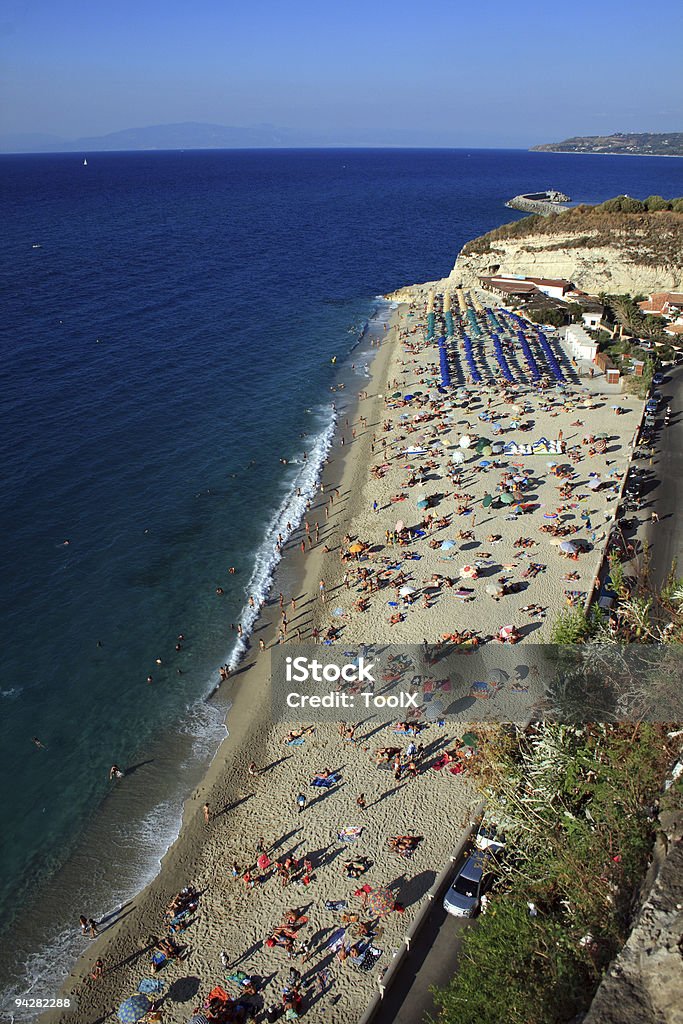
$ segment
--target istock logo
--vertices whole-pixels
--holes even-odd
[[[286,682],[303,683],[309,681],[334,683],[341,679],[347,682],[359,682],[374,683],[375,679],[372,673],[374,662],[367,663],[362,655],[353,663],[347,663],[342,666],[320,662],[316,659],[310,660],[306,657],[302,656],[292,658],[288,656],[285,660],[286,664],[285,670]]]

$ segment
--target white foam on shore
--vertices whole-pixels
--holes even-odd
[[[244,636],[236,641],[227,659],[230,669],[236,668],[247,649],[247,641],[260,614],[260,602],[267,599],[275,572],[284,554],[277,546],[278,533],[286,542],[303,522],[307,504],[317,493],[324,466],[333,443],[337,419],[335,405],[330,403],[311,410],[322,420],[323,426],[307,450],[307,459],[288,463],[294,473],[287,482],[284,497],[268,523],[264,537],[255,555],[254,566],[245,590],[245,597],[254,596],[254,608],[246,602],[240,618]],[[137,820],[121,824],[111,838],[112,843],[134,869],[117,890],[109,890],[107,909],[89,909],[98,922],[125,911],[124,906],[158,875],[163,858],[180,834],[185,796],[179,791],[153,807]],[[17,1022],[35,1020],[38,1011],[14,1009],[14,998],[29,997],[39,991],[57,994],[64,982],[70,968],[87,949],[91,941],[82,936],[78,928],[58,926],[38,951],[26,956],[21,974],[12,985],[0,993],[0,1009],[7,1009]],[[228,732],[225,722],[226,707],[208,702],[205,697],[189,705],[176,731],[192,738],[191,754],[178,765],[179,770],[190,770],[211,760]],[[352,349],[368,341],[391,318],[392,306],[381,296],[377,296],[375,310]],[[367,356],[371,361],[375,353],[370,348],[355,368],[355,376],[371,377]],[[14,699],[21,691],[14,688],[0,693],[6,699]],[[208,695],[215,693],[216,687],[212,678]]]
[[[245,594],[254,598],[253,608],[247,603],[243,608],[241,620],[244,635],[237,640],[230,653],[227,664],[231,670],[237,666],[247,650],[247,641],[260,614],[260,603],[266,599],[271,587],[275,571],[282,558],[282,550],[277,547],[278,535],[282,536],[285,543],[300,525],[305,514],[307,504],[316,494],[324,465],[332,445],[337,418],[335,407],[330,404],[321,410],[327,417],[327,424],[317,436],[305,461],[296,464],[296,472],[289,485],[288,491],[268,524],[264,538],[256,553],[253,571],[245,589]]]

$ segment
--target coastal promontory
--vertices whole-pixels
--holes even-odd
[[[479,286],[480,277],[505,272],[571,280],[580,288],[593,294],[602,292],[635,294],[663,290],[680,290],[683,285],[683,200],[666,201],[654,196],[643,202],[624,196],[597,206],[577,206],[551,217],[531,216],[502,226],[467,243],[458,256],[450,276],[451,283],[470,288]]]

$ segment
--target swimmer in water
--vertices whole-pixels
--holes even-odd
[[[34,736],[32,739],[33,744],[39,749],[47,749],[46,747],[41,741],[38,737]]]
[[[123,777],[125,773],[120,767],[115,764],[110,767],[109,777],[110,781],[114,779],[119,779]]]

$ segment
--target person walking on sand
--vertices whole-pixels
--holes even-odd
[[[365,796],[362,792],[357,798],[356,803],[359,809],[365,810],[367,806]]]
[[[659,522],[659,517],[658,513],[654,510],[652,510],[650,515],[651,523],[655,524]]]
[[[260,774],[260,771],[257,766],[255,762],[252,761],[248,767],[248,773],[252,776],[256,776]]]
[[[203,806],[203,812],[205,823],[209,824],[211,819],[210,808],[209,804],[205,803]]]
[[[298,813],[300,813],[304,810],[306,803],[306,796],[301,793],[296,796],[296,801],[298,809]]]
[[[320,599],[323,604],[325,603],[325,582],[322,578],[319,583],[319,593]]]
[[[98,980],[102,978],[104,974],[104,963],[102,959],[98,958],[95,962],[92,969],[91,974],[91,978],[94,980]]]

